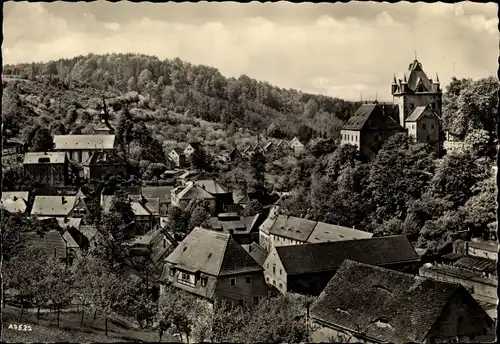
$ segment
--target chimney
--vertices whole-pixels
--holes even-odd
[[[62,196],[62,204],[66,204],[67,202],[64,196]]]

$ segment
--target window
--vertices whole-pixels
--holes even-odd
[[[272,284],[275,286],[276,286],[276,280],[275,282],[274,279]]]
[[[236,286],[236,278],[231,278],[230,281],[230,286],[232,287]]]
[[[204,287],[208,284],[207,283],[208,278],[206,277],[202,277],[201,280],[201,286]]]
[[[413,110],[415,106],[414,103],[410,103],[410,109]]]
[[[273,274],[276,274],[276,267],[277,266],[273,265]]]
[[[283,287],[281,283],[279,283],[279,289],[282,289]]]
[[[269,263],[267,263],[267,269],[269,269]]]
[[[426,125],[424,122],[422,125],[423,130],[424,129],[426,129]]]
[[[434,129],[434,124],[431,124],[431,129]]]
[[[175,274],[175,269],[171,268],[170,269],[170,276],[174,276]]]
[[[282,275],[282,269],[280,269],[279,272],[280,275]]]
[[[244,300],[243,299],[239,299],[238,301],[238,305],[241,307],[244,307]]]
[[[431,140],[430,139],[430,136],[427,136],[427,141]]]
[[[254,305],[258,305],[259,303],[259,297],[253,297],[253,303]]]
[[[266,281],[269,282],[269,277],[266,277]]]
[[[252,282],[252,276],[246,276],[246,282],[247,284],[251,284]]]

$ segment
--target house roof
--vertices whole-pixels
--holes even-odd
[[[230,190],[226,187],[217,181],[213,179],[208,179],[210,180],[196,180],[195,183],[196,184],[201,187],[208,192],[213,195],[220,194],[225,194],[230,193]]]
[[[275,248],[285,269],[289,275],[325,271],[330,271],[338,269],[346,259],[352,259],[359,262],[382,266],[399,263],[408,262],[418,262],[419,258],[412,245],[409,241],[406,236],[390,236],[322,243],[297,245],[291,246],[280,246]]]
[[[0,207],[11,213],[19,212],[24,213],[27,208],[27,202],[29,198],[29,191],[12,191],[10,192],[2,192],[0,203]]]
[[[29,242],[41,248],[47,255],[53,257],[55,252],[56,257],[64,259],[67,258],[67,251],[66,253],[67,246],[66,242],[58,231],[53,230],[45,232],[41,233],[33,232],[22,233],[22,236]]]
[[[27,152],[24,156],[23,164],[38,164],[42,163],[47,164],[64,164],[66,160],[66,154],[63,152]]]
[[[142,195],[147,198],[158,198],[160,203],[170,203],[170,193],[174,188],[174,186],[153,186],[149,187],[142,187]]]
[[[420,106],[415,108],[410,115],[406,120],[406,122],[415,122],[419,120],[424,116],[431,116],[435,117],[439,119],[438,115],[434,112],[430,106],[431,105],[428,105],[424,106]]]
[[[253,242],[249,245],[242,245],[242,246],[249,254],[259,265],[259,266],[263,267],[268,254],[267,253],[264,249],[255,242]]]
[[[288,145],[290,146],[293,142],[298,142],[303,145],[301,141],[296,137],[294,137],[289,143]]]
[[[179,156],[184,155],[184,151],[180,148],[176,147],[172,149],[171,152],[173,151],[174,152],[178,154]]]
[[[199,175],[200,173],[196,171],[187,171],[185,172],[179,176],[179,179],[186,179],[193,176]]]
[[[83,164],[84,166],[88,166],[97,164],[110,165],[125,165],[126,163],[119,155],[115,154],[107,154],[105,160],[105,153],[102,151],[97,151],[93,153],[88,157],[88,158]]]
[[[159,214],[159,200],[157,199],[147,199],[147,203],[142,200],[139,201],[135,200],[131,200],[130,204],[132,211],[133,212],[135,216],[149,216],[153,214],[156,209],[154,208],[158,208],[157,214],[158,212]],[[149,209],[151,208],[152,210]]]
[[[77,198],[76,196],[35,196],[35,198],[31,212],[31,215],[44,216],[50,217],[53,216],[67,216],[76,204]]]
[[[76,218],[50,217],[46,217],[40,216],[42,217],[38,217],[38,220],[47,220],[53,218],[58,224],[62,229],[67,229],[72,228],[79,229],[82,221],[82,218]]]
[[[497,272],[496,262],[490,259],[480,257],[468,256],[463,256],[457,260],[454,264],[454,266],[471,270],[480,272],[484,272],[494,274]]]
[[[315,319],[350,330],[355,333],[361,331],[367,337],[386,342],[397,343],[423,342],[431,328],[438,320],[442,312],[454,297],[458,293],[469,296],[466,300],[475,303],[466,290],[458,284],[443,282],[393,271],[378,267],[347,260],[330,281],[316,301],[312,305],[311,316]],[[483,317],[479,321],[489,318],[480,307],[476,307]]]
[[[424,91],[428,92],[432,90],[432,85],[426,74],[423,70],[422,64],[417,60],[415,59],[409,66],[408,70],[405,74],[407,81],[407,85],[410,90],[416,91],[419,83],[421,83],[424,88]]]
[[[81,233],[90,241],[97,236],[98,232],[97,227],[92,225],[83,225],[78,229],[80,233]]]
[[[200,142],[190,142],[186,148],[189,146],[191,146],[193,149],[203,151],[203,147]]]
[[[174,191],[179,199],[191,199],[195,198],[206,199],[214,199],[215,197],[204,189],[193,182],[189,181],[186,185],[175,188]]]
[[[214,276],[228,275],[263,270],[254,260],[230,235],[196,227],[186,237],[166,259],[167,263],[171,264],[178,268],[193,272],[199,272]]]
[[[98,149],[110,150],[114,149],[115,145],[115,135],[55,135],[54,137],[55,149],[58,150],[100,150]]]
[[[313,221],[297,217],[269,214],[269,219],[264,226],[263,230],[271,234],[298,241],[311,243],[330,242],[357,239],[370,238],[374,235],[371,233],[362,231],[351,228],[320,222]]]
[[[486,277],[480,272],[476,271],[468,270],[452,265],[437,265],[425,266],[425,265],[419,269],[423,273],[430,271],[434,274],[450,276],[455,279],[459,279],[473,281],[484,284],[488,284],[493,286],[497,286],[498,282],[497,278],[493,277]]]
[[[62,236],[66,243],[67,248],[73,249],[77,249],[81,248],[79,246],[73,238],[68,231],[65,231]]]
[[[363,129],[366,124],[372,116],[379,116],[386,123],[382,124],[388,129],[393,129],[401,127],[391,116],[386,113],[384,105],[378,104],[362,104],[354,114],[347,121],[342,128],[342,130],[348,130],[359,131]]]

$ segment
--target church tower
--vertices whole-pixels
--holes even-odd
[[[429,79],[424,71],[421,63],[416,59],[410,63],[408,69],[403,75],[403,79],[396,79],[395,75],[391,87],[391,92],[393,96],[394,103],[398,105],[399,111],[399,120],[400,124],[404,129],[406,120],[416,107],[426,106],[429,105],[436,114],[441,118],[442,110],[442,92],[437,74],[435,80]]]

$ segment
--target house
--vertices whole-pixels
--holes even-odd
[[[215,197],[216,203],[216,211],[217,213],[225,211],[227,206],[233,204],[233,194],[231,190],[230,190],[224,185],[214,179],[200,179],[193,182],[202,188],[209,193]]]
[[[23,154],[24,152],[24,144],[22,141],[14,139],[4,139],[2,145],[2,156],[6,156],[16,154]]]
[[[376,103],[374,104],[363,104],[358,109],[348,120],[341,129],[341,145],[349,144],[356,146],[363,155],[369,157],[374,155],[381,147],[384,141],[396,133],[404,131],[403,127],[386,111],[386,105]]]
[[[333,242],[338,241],[357,239],[371,238],[374,234],[352,228],[319,222],[291,216],[279,215],[279,207],[275,206],[269,213],[268,217],[262,224],[259,231],[259,242],[262,247],[269,252],[273,247],[277,246],[300,245],[308,243]]]
[[[447,282],[458,283],[468,290],[470,293],[492,318],[497,319],[496,309],[498,284],[496,256],[497,243],[490,243],[482,241],[476,242],[465,242],[465,254],[453,252],[443,256],[440,262],[428,263],[419,269],[420,276],[428,277]]]
[[[186,147],[183,152],[184,152],[185,156],[189,159],[194,152],[196,151],[204,153],[205,152],[201,143],[197,142],[190,142]]]
[[[297,155],[298,155],[302,153],[305,151],[305,145],[302,143],[300,141],[297,137],[294,137],[288,144],[291,150],[293,150],[294,154]]]
[[[64,217],[70,218],[71,217],[82,217],[89,214],[88,208],[85,202],[85,197],[80,193],[75,196],[36,196],[32,207],[31,214],[39,218]]]
[[[86,251],[95,246],[100,235],[100,234],[96,226],[90,225],[82,225],[77,228],[71,227],[67,229],[67,231],[75,241],[82,251]]]
[[[149,186],[141,188],[141,194],[146,198],[158,198],[159,200],[160,211],[160,215],[163,216],[167,214],[170,205],[171,199],[171,192],[174,188],[174,186]]]
[[[270,154],[276,152],[276,145],[271,141],[269,141],[263,148],[263,152],[266,154]]]
[[[191,201],[198,200],[202,200],[208,202],[208,206],[209,210],[212,215],[216,215],[216,197],[211,194],[200,186],[190,180],[186,185],[182,185],[175,188],[171,191],[171,205],[184,209],[189,205]]]
[[[267,253],[260,245],[255,242],[250,243],[252,244],[246,245],[241,245],[250,255],[259,265],[259,266],[264,267],[264,264],[267,257]]]
[[[116,139],[115,135],[54,135],[55,151],[61,152],[65,152],[70,160],[80,163],[86,162],[93,153],[101,151],[106,155],[114,152],[118,147],[118,142]]]
[[[229,160],[232,162],[236,162],[242,159],[243,155],[241,153],[237,148],[238,147],[234,147],[229,153]]]
[[[64,186],[68,184],[68,176],[69,162],[65,154],[61,152],[30,152],[25,154],[23,163],[25,176],[34,180],[42,184],[54,186]]]
[[[262,205],[265,210],[269,210],[273,205],[279,199],[279,195],[269,193],[265,191],[259,191],[247,192],[242,194],[234,201],[237,205],[244,209],[251,201],[258,201]]]
[[[353,261],[347,259],[311,307],[310,313],[313,342],[327,342],[332,340],[346,342],[381,343],[405,344],[410,343],[438,343],[495,341],[495,323],[484,311],[464,288],[457,284],[437,281]]]
[[[71,264],[77,253],[76,253],[79,249],[78,245],[70,237],[61,235],[60,231],[54,230],[38,232],[28,232],[20,234],[27,243],[30,243],[42,249],[45,253],[47,257],[53,257],[58,259],[62,262],[69,264]]]
[[[171,283],[175,287],[182,289],[196,295],[212,304],[219,305],[220,301],[244,307],[252,307],[268,296],[268,288],[264,279],[263,270],[247,252],[233,239],[231,235],[203,229],[196,227],[165,260],[165,282]]]
[[[274,285],[283,293],[289,292],[308,295],[319,295],[328,282],[347,258],[361,262],[403,271],[413,271],[421,260],[406,236],[389,236],[382,237],[299,245],[273,247],[269,253],[265,263],[265,276],[268,283]]]
[[[235,240],[237,242],[241,245],[248,245],[259,240],[259,226],[262,221],[263,216],[258,214],[253,216],[241,216],[236,213],[220,213],[215,217],[211,217],[204,226],[208,229],[211,229],[215,231],[231,234]]]
[[[127,162],[123,159],[117,154],[110,153],[106,154],[101,151],[93,152],[89,157],[83,164],[83,176],[86,180],[95,179],[99,180],[106,175],[110,176],[123,175],[127,175]]]
[[[284,153],[289,153],[291,149],[287,142],[283,141],[285,140],[280,140],[276,145],[277,150]]]
[[[1,208],[10,213],[24,213],[27,211],[29,198],[29,191],[2,191],[0,203],[0,208]]]
[[[179,148],[174,148],[169,152],[168,157],[174,162],[174,166],[178,168],[182,168],[182,167],[186,166],[186,156],[183,151]]]
[[[147,198],[141,195],[142,194],[129,193],[130,206],[134,216],[135,235],[140,235],[144,234],[159,224],[160,214],[160,203],[159,198]],[[114,199],[115,195],[101,195],[101,207],[104,213],[109,213]]]
[[[414,109],[405,121],[405,129],[407,130],[409,135],[413,137],[417,143],[426,143],[432,146],[434,151],[438,155],[441,151],[441,145],[442,141],[440,137],[441,129],[441,120],[432,108],[430,104],[423,106],[419,106]]]

